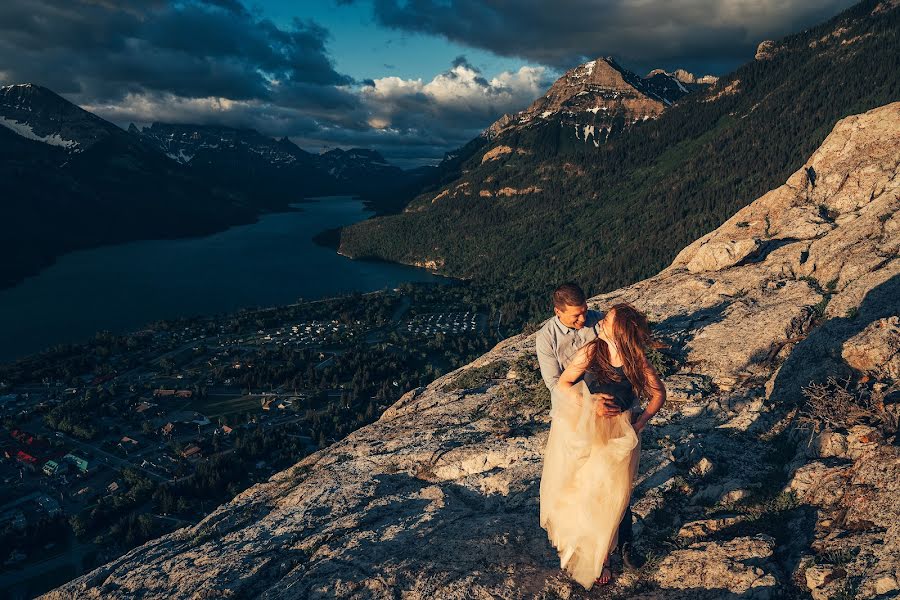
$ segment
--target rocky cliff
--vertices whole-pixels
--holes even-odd
[[[620,574],[612,586],[587,593],[560,573],[557,556],[537,523],[542,450],[548,431],[547,396],[535,371],[533,337],[525,334],[509,339],[471,365],[407,394],[372,424],[235,497],[198,524],[154,540],[44,596],[48,598],[486,598],[631,597],[658,598],[770,598],[792,589],[818,597],[896,597],[900,559],[900,508],[897,501],[900,449],[895,442],[898,332],[900,205],[900,102],[841,120],[823,144],[787,182],[748,205],[716,230],[685,248],[670,266],[656,276],[591,300],[599,308],[624,299],[647,311],[669,349],[655,359],[664,371],[670,400],[643,435],[641,472],[634,496],[636,538],[652,560],[642,570]],[[856,373],[851,384],[828,380]]]

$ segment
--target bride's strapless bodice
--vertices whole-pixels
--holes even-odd
[[[591,393],[606,393],[614,396],[616,402],[624,411],[635,407],[637,403],[637,398],[630,382],[625,375],[623,367],[614,367],[621,377],[621,381],[614,381],[603,383],[599,382],[593,374],[589,371],[584,374],[584,381]]]

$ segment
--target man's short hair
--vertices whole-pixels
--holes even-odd
[[[586,305],[586,297],[584,291],[576,284],[572,282],[568,282],[561,285],[553,292],[553,303],[554,307],[564,310],[568,306],[581,306]]]

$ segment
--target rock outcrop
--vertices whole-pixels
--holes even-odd
[[[842,350],[842,356],[847,363],[856,370],[871,374],[879,378],[895,380],[900,380],[900,319],[896,316],[873,322],[857,335],[844,343]]]
[[[755,60],[769,60],[773,58],[777,50],[777,45],[775,41],[771,40],[763,40],[758,46],[755,56]]]
[[[648,313],[659,336],[671,343],[662,360],[670,401],[643,434],[642,468],[634,492],[635,533],[640,546],[655,557],[641,571],[621,573],[609,590],[641,598],[771,598],[793,587],[827,598],[851,588],[861,599],[895,593],[900,556],[897,496],[900,466],[896,448],[873,431],[818,432],[816,445],[793,430],[804,386],[870,363],[874,374],[892,373],[881,339],[898,313],[900,102],[840,121],[818,151],[782,186],[759,198],[714,231],[684,249],[667,269],[651,278],[590,300],[601,309],[624,299]],[[197,524],[150,542],[46,595],[50,598],[498,598],[575,598],[603,596],[604,590],[584,591],[560,573],[558,559],[537,522],[542,451],[549,427],[545,391],[535,371],[533,336],[523,334],[505,341],[471,365],[405,395],[372,424],[244,492]]]

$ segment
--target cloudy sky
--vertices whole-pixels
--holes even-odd
[[[363,146],[376,149],[402,167],[434,162],[478,133],[503,113],[523,109],[569,67],[598,56],[611,55],[641,75],[655,67],[721,75],[752,58],[757,42],[803,29],[831,17],[853,3],[849,0],[247,0],[0,0],[0,84],[32,82],[47,86],[80,105],[120,125],[157,121],[250,126],[272,136],[286,135],[311,152],[331,147]]]

